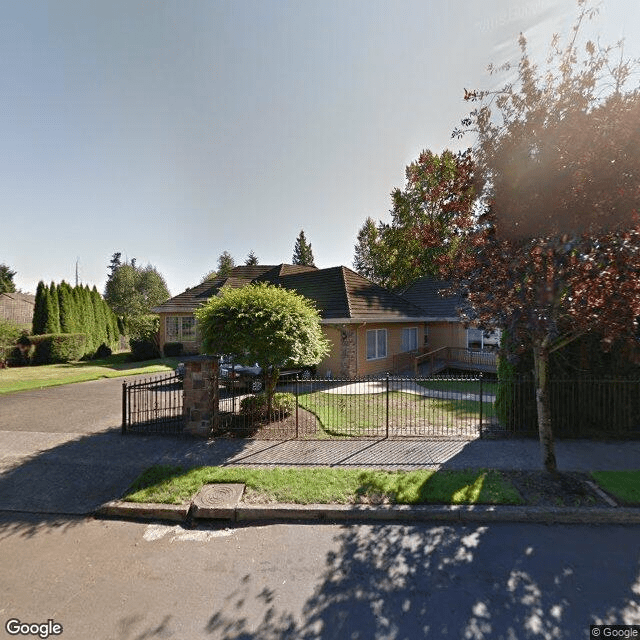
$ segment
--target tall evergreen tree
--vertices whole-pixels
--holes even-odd
[[[58,287],[58,300],[60,315],[60,325],[62,333],[77,333],[77,322],[75,304],[71,287],[63,280]]]
[[[5,293],[11,293],[16,291],[16,288],[13,279],[17,272],[11,270],[5,263],[0,264],[0,294]]]
[[[235,266],[235,262],[229,251],[225,251],[218,257],[217,277],[226,277],[230,275],[231,271]]]
[[[107,328],[107,320],[104,307],[105,307],[104,301],[97,290],[98,289],[94,286],[90,293],[96,325],[95,332],[96,343],[98,347],[102,344],[109,345],[109,338]]]
[[[100,343],[96,344],[96,321],[95,314],[91,298],[91,293],[87,285],[81,288],[81,294],[83,313],[85,320],[85,332],[87,340],[87,349],[91,354],[96,350]]]
[[[357,273],[382,286],[386,285],[389,276],[387,262],[388,255],[384,248],[382,242],[382,234],[381,229],[374,221],[371,217],[368,217],[363,226],[358,232],[353,263],[354,268]]]
[[[258,259],[253,250],[251,250],[247,257],[245,261],[245,265],[248,266],[253,266],[258,265]]]
[[[296,265],[315,266],[312,250],[312,245],[307,242],[303,229],[296,240],[292,261],[292,263]]]
[[[112,255],[111,261],[108,267],[109,270],[108,279],[112,278],[117,270],[122,264],[121,259],[121,252],[117,252]]]
[[[60,324],[60,312],[59,308],[57,287],[54,282],[51,282],[49,288],[47,304],[47,320],[45,333],[50,334],[60,333],[61,329]]]
[[[47,303],[48,289],[42,280],[38,284],[36,292],[35,301],[34,312],[32,324],[32,335],[39,335],[44,334],[47,320]]]

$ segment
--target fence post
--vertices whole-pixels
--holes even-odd
[[[479,375],[480,385],[480,437],[482,440],[483,434],[483,374],[481,371]]]
[[[121,433],[126,435],[127,425],[127,384],[124,380],[122,387],[122,420]]]
[[[388,371],[386,377],[386,437],[388,440],[389,434],[389,386],[390,376]]]
[[[299,417],[298,413],[299,403],[299,378],[296,373],[295,382],[295,388],[296,410],[295,420],[296,434],[296,440],[299,436]]]

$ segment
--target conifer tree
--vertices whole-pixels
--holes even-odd
[[[58,299],[60,314],[60,324],[62,333],[78,333],[77,328],[76,307],[71,288],[69,284],[63,280],[58,287]]]
[[[60,333],[61,329],[60,324],[60,313],[58,299],[57,287],[52,280],[49,287],[47,306],[47,321],[45,329],[46,329],[45,333],[52,334]]]
[[[32,335],[40,335],[45,333],[46,317],[47,312],[46,305],[47,289],[43,281],[40,281],[37,287],[32,325]]]
[[[302,229],[296,240],[292,261],[293,264],[307,266],[315,266],[311,243],[307,243],[305,235]]]

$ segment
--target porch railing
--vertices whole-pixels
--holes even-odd
[[[497,368],[497,353],[489,351],[475,351],[467,348],[445,347],[440,348],[414,357],[414,373],[417,377],[420,372],[420,367],[428,363],[430,366],[429,373],[433,374],[452,366],[456,366],[464,365],[466,368],[491,371],[495,372]]]

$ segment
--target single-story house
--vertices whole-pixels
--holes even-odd
[[[498,349],[500,338],[500,330],[488,332],[473,326],[466,327],[461,320],[459,311],[465,308],[465,301],[462,296],[446,294],[451,285],[446,281],[439,280],[427,276],[419,279],[401,292],[401,295],[415,305],[422,309],[428,324],[425,330],[425,345],[431,350],[436,350],[442,347],[448,347],[477,350]]]
[[[428,277],[420,279],[398,295],[377,285],[344,266],[322,269],[297,265],[281,264],[234,267],[229,276],[208,280],[174,297],[152,310],[160,316],[159,342],[162,350],[167,343],[181,342],[186,353],[199,353],[201,347],[194,311],[225,287],[241,287],[252,283],[265,282],[293,290],[313,301],[320,314],[323,332],[332,345],[330,353],[316,368],[320,377],[351,378],[410,369],[417,353],[436,350],[441,347],[482,348],[486,339],[483,330],[464,327],[457,310],[465,304],[460,296],[442,296],[449,284]]]
[[[206,281],[174,297],[152,310],[160,316],[160,345],[162,349],[167,342],[181,342],[186,352],[196,353],[201,349],[193,311],[225,287],[240,287],[255,282],[267,282],[293,290],[314,301],[320,314],[323,331],[331,343],[331,353],[317,366],[318,375],[351,378],[397,370],[399,356],[415,352],[424,345],[426,322],[431,321],[421,309],[406,298],[382,288],[344,266],[322,269],[294,265],[236,266],[229,276]]]

